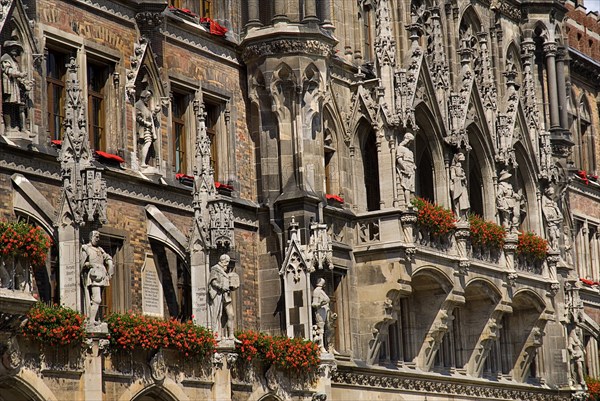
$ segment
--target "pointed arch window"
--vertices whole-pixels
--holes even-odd
[[[430,150],[422,134],[417,135],[415,148],[416,150],[416,163],[417,167],[415,181],[415,195],[433,202],[435,201],[434,196],[433,162]]]
[[[576,143],[577,151],[576,158],[576,165],[579,169],[584,170],[589,173],[593,173],[595,170],[595,161],[594,148],[595,146],[593,128],[591,122],[591,113],[585,98],[582,98],[579,105],[578,114],[578,124],[576,128],[578,131],[578,143]]]

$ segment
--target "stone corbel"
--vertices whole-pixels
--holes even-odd
[[[490,317],[480,336],[479,340],[468,363],[468,371],[473,375],[479,377],[481,374],[486,360],[489,355],[489,353],[494,342],[498,341],[499,337],[499,325],[502,318],[503,314],[511,309],[501,305],[495,309]]]
[[[430,329],[427,333],[423,344],[417,358],[418,365],[422,370],[427,371],[431,370],[437,353],[445,335],[448,331],[454,319],[453,313],[454,307],[465,303],[464,297],[450,293],[439,310]]]
[[[544,329],[547,318],[544,314],[533,327],[528,337],[521,353],[518,358],[513,371],[513,376],[517,381],[521,382],[525,380],[525,376],[527,373],[532,362],[535,358],[538,350],[543,344],[543,338],[545,334]]]

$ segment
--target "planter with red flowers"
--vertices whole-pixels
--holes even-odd
[[[452,211],[422,198],[416,198],[412,201],[412,205],[417,209],[417,216],[418,236],[417,241],[423,245],[446,249],[450,246],[452,235],[456,228],[456,217]]]
[[[587,387],[588,401],[600,401],[600,379],[594,378],[587,376],[586,375],[585,379]]]
[[[339,207],[343,205],[344,203],[344,199],[341,197],[337,195],[331,194],[326,194],[326,198],[328,205],[333,206]]]
[[[26,323],[21,328],[21,334],[30,339],[51,347],[59,347],[80,345],[85,338],[85,317],[76,311],[69,308],[57,305],[47,305],[43,303],[37,303],[28,311]]]
[[[40,268],[44,267],[48,251],[52,243],[51,238],[42,229],[23,222],[0,222],[0,287],[15,290],[31,290],[31,268]]]
[[[518,236],[517,253],[517,269],[537,274],[542,274],[542,265],[548,254],[548,244],[547,240],[532,232],[528,231],[529,232],[519,232]]]
[[[475,214],[471,214],[469,217],[470,233],[470,238],[472,249],[472,254],[475,258],[492,261],[497,261],[499,257],[505,241],[506,231],[503,227],[495,223],[485,220],[481,217]]]
[[[115,350],[127,351],[144,350],[157,351],[161,349],[171,349],[176,350],[186,357],[194,357],[204,361],[214,353],[216,342],[213,333],[203,327],[195,325],[192,321],[182,322],[173,319],[165,320],[147,316],[130,313],[123,314],[113,313],[105,319],[108,324],[110,336],[111,348]]]
[[[253,331],[243,331],[237,333],[236,337],[240,342],[236,344],[236,351],[239,357],[239,362],[245,367],[252,365],[259,368],[263,373],[271,369],[305,380],[309,380],[314,379],[314,374],[316,373],[320,363],[320,353],[318,344],[312,341],[306,340],[299,338],[293,338],[273,336]],[[247,369],[241,368],[242,371]]]

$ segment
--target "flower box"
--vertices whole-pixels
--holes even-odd
[[[110,163],[119,164],[124,162],[125,160],[121,157],[115,154],[113,154],[97,150],[97,151],[94,152],[96,156],[100,161]]]
[[[49,306],[42,303],[38,303],[29,310],[26,323],[21,329],[21,333],[25,336],[46,345],[53,346],[63,346],[81,344],[85,337],[85,332],[84,323],[85,317],[74,310],[62,306],[56,305]]]
[[[493,248],[497,250],[502,248],[505,242],[506,230],[501,226],[495,223],[485,220],[479,216],[474,214],[469,215],[470,233],[470,238],[472,246],[478,246],[486,248]]]
[[[534,261],[541,262],[546,258],[548,250],[548,241],[540,237],[536,234],[532,232],[525,232],[527,233],[520,232],[518,236],[517,254],[526,258],[527,259],[531,259]]]
[[[183,185],[191,187],[192,185],[193,187],[194,177],[186,174],[181,173],[177,173],[176,175],[176,179]]]
[[[0,257],[13,257],[27,260],[33,267],[40,267],[45,265],[46,258],[52,241],[48,235],[39,227],[35,227],[27,223],[21,222],[5,222],[0,222]]]
[[[126,314],[112,313],[106,319],[110,334],[111,346],[117,349],[130,351],[141,348],[147,350],[174,349],[179,351],[186,356],[207,357],[213,353],[216,345],[216,341],[212,332],[203,327],[195,325],[192,321],[182,322],[173,319],[166,320],[130,313]]]
[[[231,194],[234,190],[234,187],[231,185],[221,183],[217,181],[215,181],[215,187],[218,193],[222,195],[231,196]]]
[[[306,340],[299,338],[277,337],[253,331],[243,331],[237,333],[236,337],[240,342],[236,344],[236,351],[242,361],[248,362],[257,361],[265,364],[265,369],[269,369],[272,366],[279,370],[291,373],[307,375],[316,372],[320,362],[320,353],[318,344],[312,341]]]
[[[412,202],[413,206],[418,210],[417,217],[417,225],[429,231],[432,236],[440,238],[449,235],[456,227],[456,219],[454,213],[450,210],[446,209],[441,206],[434,204],[422,198],[415,198]]]
[[[337,195],[331,194],[326,194],[326,199],[329,205],[339,205],[344,204],[344,199],[341,197]]]
[[[587,387],[588,399],[588,401],[600,401],[600,379],[594,378],[587,376],[586,375],[585,379]]]

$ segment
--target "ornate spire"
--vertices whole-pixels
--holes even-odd
[[[86,111],[78,78],[78,67],[73,57],[67,65],[66,98],[64,126],[64,135],[60,152],[58,158],[61,163],[61,172],[63,187],[59,224],[67,225],[72,224],[84,225],[86,220],[91,222],[97,218],[100,223],[106,223],[106,203],[107,195],[106,184],[102,177],[101,169],[93,165],[90,148],[87,129]]]

